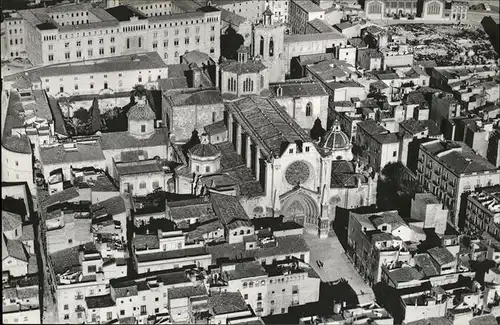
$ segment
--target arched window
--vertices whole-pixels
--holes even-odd
[[[261,36],[260,41],[260,55],[263,56],[264,54],[264,38],[265,37]]]
[[[253,91],[253,80],[249,79],[251,78],[246,78],[244,82],[243,83],[243,91],[245,92],[249,92]]]
[[[274,56],[274,44],[273,39],[271,36],[269,43],[269,55],[270,57]]]
[[[138,42],[138,47],[142,47],[142,39],[143,38],[139,37]]]
[[[235,79],[231,77],[232,78],[228,78],[228,91],[236,91],[236,83]]]
[[[434,15],[439,14],[440,10],[440,4],[437,2],[432,2],[432,3],[428,5],[427,10],[427,14],[432,15]]]
[[[212,112],[212,122],[214,123],[216,120],[216,112]]]
[[[380,14],[382,11],[382,4],[381,6],[380,2],[373,2],[368,5],[368,14]]]
[[[130,47],[130,38],[127,38],[126,42],[127,46],[126,44],[128,50]]]
[[[306,116],[311,116],[312,114],[312,103],[310,102],[308,102],[306,106]]]
[[[260,88],[263,89],[264,87],[264,77],[265,76],[261,75],[260,82]]]

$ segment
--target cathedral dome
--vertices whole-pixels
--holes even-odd
[[[134,106],[130,108],[127,114],[129,120],[134,120],[138,121],[145,120],[154,120],[156,116],[152,109],[150,108],[145,99],[141,100],[138,100],[138,101]]]
[[[214,145],[207,143],[200,143],[189,149],[190,154],[197,157],[204,158],[216,157],[220,154],[220,150],[215,147]]]
[[[341,130],[340,125],[338,121],[334,121],[332,129],[326,133],[321,142],[320,145],[322,148],[330,150],[342,149],[346,148],[350,146],[350,142],[348,136]]]

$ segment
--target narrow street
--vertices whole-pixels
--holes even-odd
[[[43,189],[44,188],[37,187],[37,193],[34,204],[37,208],[36,246],[39,246],[37,251],[39,258],[39,273],[40,283],[42,286],[42,294],[40,298],[42,324],[50,324],[57,323],[57,304],[49,282],[50,281],[50,274],[46,271],[48,270],[46,245],[45,228],[45,216],[41,208],[42,204],[41,204],[48,196],[48,192]]]

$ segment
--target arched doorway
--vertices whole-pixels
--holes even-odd
[[[300,193],[295,193],[289,197],[283,202],[281,212],[285,216],[284,221],[294,221],[299,224],[303,226],[308,230],[317,231],[318,223],[319,211],[318,206],[314,199],[310,196],[302,192],[298,192]]]

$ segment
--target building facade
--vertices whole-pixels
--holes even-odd
[[[19,31],[18,25],[24,27],[19,38],[24,39],[23,43],[24,49],[16,47],[17,52],[26,51],[26,57],[35,65],[46,65],[67,62],[75,62],[98,58],[113,57],[128,54],[156,51],[168,64],[180,63],[180,56],[185,52],[197,49],[210,55],[214,60],[218,60],[220,51],[220,10],[201,10],[194,12],[162,15],[149,17],[135,8],[125,5],[106,9],[94,8],[87,4],[76,4],[18,11],[23,23],[7,25]],[[7,52],[16,52],[8,48]]]
[[[483,157],[476,154],[466,145],[462,142],[434,140],[421,144],[419,152],[419,160],[417,170],[417,177],[421,185],[436,196],[450,211],[450,222],[458,227],[460,213],[463,209],[462,204],[463,194],[474,190],[474,188],[488,186],[500,183],[500,171]]]

